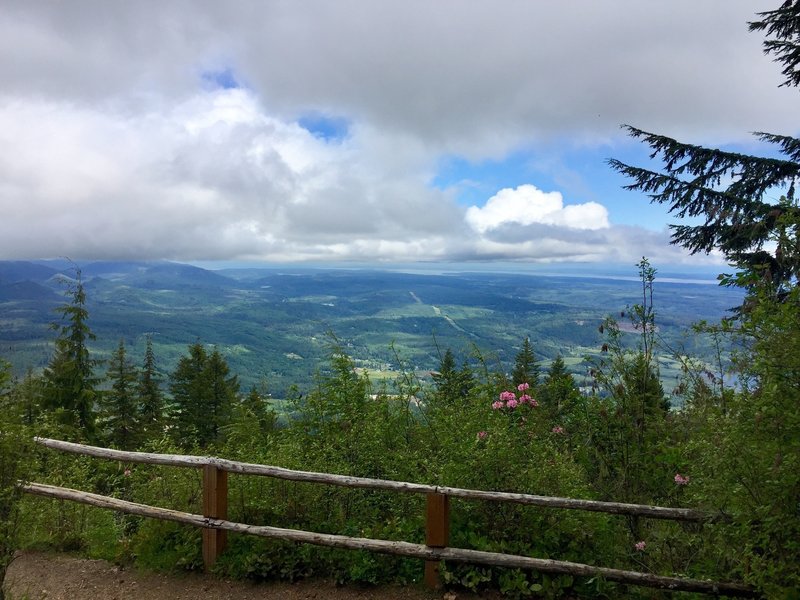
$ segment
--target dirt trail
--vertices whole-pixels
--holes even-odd
[[[428,591],[420,587],[339,587],[324,581],[306,581],[294,584],[282,583],[267,583],[259,584],[222,580],[209,575],[189,573],[181,574],[161,574],[120,567],[101,560],[91,560],[56,554],[36,552],[19,553],[9,567],[4,588],[8,600],[229,600],[306,600],[310,599],[357,600],[472,600],[480,597],[470,594],[457,594]]]

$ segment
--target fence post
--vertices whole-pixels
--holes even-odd
[[[227,520],[228,490],[228,472],[220,469],[213,465],[203,465],[203,516],[208,517]],[[214,529],[202,529],[203,556],[204,566],[206,571],[210,570],[227,545],[227,531]]]
[[[448,546],[449,541],[449,496],[442,494],[429,492],[426,496],[426,546],[441,548]],[[426,561],[424,578],[425,586],[432,589],[440,587],[440,561]]]

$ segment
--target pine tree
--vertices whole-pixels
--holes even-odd
[[[512,382],[515,387],[523,383],[527,383],[532,387],[538,386],[540,373],[530,341],[528,337],[526,337],[520,350],[515,357],[515,364],[512,373]]]
[[[77,269],[75,282],[68,287],[67,294],[69,301],[55,310],[62,316],[62,324],[54,323],[52,327],[60,332],[55,342],[55,353],[44,373],[43,405],[47,409],[54,412],[58,421],[65,425],[83,439],[92,440],[95,432],[95,404],[96,396],[95,387],[99,381],[94,372],[97,361],[91,358],[87,342],[96,339],[88,326],[88,310],[86,306],[86,294],[81,278],[81,271]]]
[[[146,349],[143,364],[140,371],[137,392],[140,405],[141,425],[145,438],[151,438],[159,436],[163,431],[164,409],[164,400],[160,385],[160,380],[156,366],[156,361],[151,338],[149,335],[146,340]]]
[[[136,394],[136,389],[137,372],[127,356],[124,340],[120,340],[118,347],[111,357],[106,377],[111,384],[111,389],[100,396],[101,414],[101,421],[108,439],[116,447],[123,450],[131,450],[137,447],[141,434],[141,421]]]

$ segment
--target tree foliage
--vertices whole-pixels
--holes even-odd
[[[631,136],[644,141],[652,150],[651,157],[662,159],[664,169],[660,172],[625,164],[615,159],[608,161],[612,167],[633,180],[625,189],[647,193],[652,202],[667,205],[670,213],[680,218],[699,218],[703,223],[696,225],[672,225],[672,242],[688,249],[692,254],[720,250],[731,263],[745,275],[740,278],[728,278],[728,282],[750,287],[757,282],[770,284],[777,295],[795,284],[800,273],[800,251],[797,234],[800,223],[800,212],[795,195],[795,184],[800,174],[800,140],[763,133],[756,134],[760,139],[776,146],[785,159],[751,156],[683,143],[671,138],[626,126]],[[770,200],[769,196],[775,189],[785,192],[778,200]]]
[[[463,403],[473,384],[472,372],[467,363],[463,362],[459,369],[456,365],[454,353],[448,348],[442,357],[437,371],[431,374],[437,391],[433,402],[444,403]]]
[[[164,399],[161,387],[161,380],[157,369],[156,360],[151,337],[147,335],[145,353],[142,367],[139,373],[137,389],[138,400],[140,404],[142,433],[147,438],[159,437],[163,432],[164,420]]]
[[[95,338],[88,325],[87,299],[79,268],[76,272],[76,279],[68,284],[67,293],[68,302],[57,308],[56,312],[62,316],[61,323],[54,323],[52,327],[59,332],[55,342],[55,352],[49,364],[44,371],[43,403],[46,408],[55,413],[57,420],[79,438],[92,441],[95,433],[95,411],[96,393],[95,389],[100,380],[95,375],[93,371],[98,362],[91,357],[88,343]]]
[[[189,355],[181,358],[170,379],[170,388],[172,395],[173,430],[178,443],[185,447],[197,445],[202,449],[221,440],[224,428],[230,421],[232,409],[239,390],[238,378],[230,373],[228,364],[216,348],[209,354],[200,342],[189,345]]]
[[[800,27],[798,23],[800,19],[800,0],[786,0],[775,10],[758,13],[760,20],[749,23],[750,31],[764,31],[768,38],[764,43],[764,53],[775,55],[775,61],[783,66],[782,73],[786,79],[782,85],[797,87],[800,83],[800,39]]]
[[[11,387],[10,368],[7,363],[0,361],[0,600],[3,600],[3,581],[8,567],[18,543],[18,536],[20,524],[20,501],[22,493],[17,486],[17,482],[27,480],[29,458],[31,454],[30,431],[26,430],[20,419],[20,415],[15,405]]]
[[[719,250],[742,273],[724,278],[725,283],[741,285],[753,291],[756,285],[767,286],[776,297],[782,297],[800,279],[800,210],[795,193],[800,170],[800,140],[791,136],[762,132],[754,133],[757,139],[772,146],[781,158],[749,155],[689,144],[630,126],[625,126],[631,136],[641,140],[651,148],[651,157],[662,161],[662,169],[658,171],[629,165],[615,159],[608,160],[611,167],[633,180],[626,188],[648,194],[652,202],[666,205],[675,216],[702,219],[699,225],[673,225],[672,243],[681,245],[693,253]],[[761,19],[750,23],[750,31],[765,31],[768,37],[763,44],[765,53],[775,55],[775,60],[783,65],[784,85],[794,87],[800,86],[800,0],[785,0],[778,9],[759,13]]]
[[[523,342],[522,346],[515,358],[515,363],[512,372],[512,383],[515,387],[520,384],[527,383],[532,386],[538,385],[539,381],[539,368],[536,361],[532,346],[528,337],[526,337]]]
[[[132,450],[136,448],[141,436],[141,419],[138,401],[136,395],[136,388],[137,372],[127,355],[124,340],[120,340],[117,350],[113,353],[108,366],[107,379],[111,384],[111,389],[103,393],[100,397],[101,414],[100,419],[107,440],[117,448],[124,450]]]

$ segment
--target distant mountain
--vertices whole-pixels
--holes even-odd
[[[28,281],[42,283],[48,280],[59,272],[57,269],[32,262],[26,261],[0,261],[0,285],[24,282]]]
[[[52,289],[42,285],[33,281],[18,281],[10,284],[4,284],[0,283],[0,302],[11,301],[18,301],[23,300],[43,303],[61,301],[62,297]]]
[[[105,261],[99,261],[79,265],[82,277],[89,285],[93,279],[98,278],[119,284],[123,284],[144,289],[176,289],[186,287],[196,288],[201,287],[226,287],[236,284],[234,280],[211,271],[194,266],[166,261],[135,261],[131,262]]]

